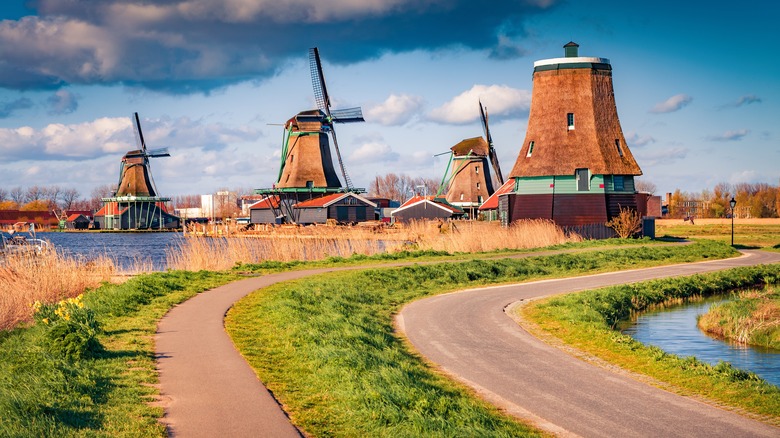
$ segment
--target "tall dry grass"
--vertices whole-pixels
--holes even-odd
[[[410,234],[410,240],[416,243],[419,249],[469,253],[486,252],[507,249],[528,249],[537,248],[570,242],[578,242],[584,240],[581,236],[574,234],[567,234],[559,227],[549,220],[524,220],[513,222],[509,227],[503,227],[497,222],[451,222],[447,223],[425,222],[413,222],[407,227]]]
[[[38,301],[49,303],[76,296],[88,289],[97,287],[102,283],[110,280],[116,269],[112,261],[106,256],[87,261],[62,256],[54,248],[38,253],[27,253],[9,254],[0,258],[0,330],[8,330],[23,322],[32,321],[32,303]]]
[[[291,227],[270,228],[264,231],[246,234],[241,237],[215,238],[190,236],[167,253],[167,267],[174,269],[197,270],[220,270],[232,268],[237,263],[255,263],[265,261],[321,260],[331,256],[347,257],[353,254],[369,255],[411,249],[474,253],[508,249],[529,249],[582,240],[579,235],[567,235],[552,222],[540,220],[514,222],[510,227],[501,227],[497,222],[457,222],[443,223],[432,221],[419,221],[407,225],[390,227],[364,226],[349,227],[329,226]]]

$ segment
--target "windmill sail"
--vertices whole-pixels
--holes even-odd
[[[493,167],[498,184],[497,187],[503,186],[504,182],[503,176],[501,171],[491,135],[489,130],[488,117],[487,112],[479,100],[480,113],[483,129],[489,148],[489,158]]]

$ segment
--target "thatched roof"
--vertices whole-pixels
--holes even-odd
[[[486,141],[483,137],[475,137],[473,138],[465,139],[453,146],[451,150],[455,156],[467,156],[471,151],[471,156],[487,156],[489,152],[489,147]]]
[[[533,92],[526,137],[509,177],[521,177],[559,175],[573,175],[578,168],[588,168],[594,174],[641,175],[641,171],[626,143],[618,117],[613,90],[611,70],[584,67],[542,71],[535,71],[533,78]],[[574,113],[574,129],[568,129],[567,113]],[[531,141],[535,144],[532,154],[528,156]]]

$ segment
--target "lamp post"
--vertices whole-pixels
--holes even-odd
[[[731,234],[731,246],[734,246],[734,210],[737,202],[733,196],[732,198],[729,202],[731,209],[731,217],[732,221]]]

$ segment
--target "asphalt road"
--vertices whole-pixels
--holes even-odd
[[[504,310],[515,302],[546,296],[651,279],[713,271],[739,266],[780,262],[780,254],[745,250],[745,256],[733,259],[644,269],[470,290],[432,297],[409,304],[398,315],[396,323],[419,352],[447,373],[475,389],[482,397],[513,415],[530,421],[543,429],[562,436],[611,437],[624,436],[629,437],[705,437],[780,436],[780,429],[701,402],[691,398],[677,395],[635,380],[628,373],[615,371],[586,362],[539,340],[525,331]]]

